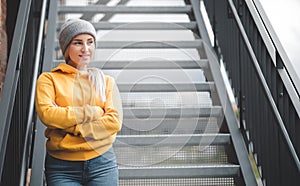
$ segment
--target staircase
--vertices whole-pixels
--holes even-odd
[[[81,17],[92,22],[98,31],[98,42],[94,60],[90,66],[102,68],[105,73],[114,77],[118,85],[123,103],[124,120],[122,130],[118,135],[114,147],[119,165],[120,185],[223,185],[256,185],[255,180],[248,157],[248,153],[238,128],[238,124],[231,106],[216,58],[212,52],[207,35],[200,12],[200,0],[182,1],[178,0],[168,1],[151,0],[143,1],[134,0],[108,1],[100,1],[89,4],[82,1],[78,1],[82,5],[65,5],[54,0],[50,0],[50,12],[46,42],[44,69],[50,69],[62,61],[55,33],[65,19],[73,17]],[[69,4],[77,1],[68,1]],[[53,32],[49,31],[53,27]]]

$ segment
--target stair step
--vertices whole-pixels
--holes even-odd
[[[207,68],[208,66],[208,60],[204,60],[184,61],[166,61],[168,60],[162,61],[151,61],[141,60],[139,61],[99,61],[91,62],[90,65],[92,67],[97,67],[105,69],[188,69]]]
[[[229,144],[230,138],[230,134],[220,134],[216,133],[218,134],[185,134],[155,135],[119,135],[117,136],[117,140],[115,141],[114,146],[118,147],[119,146],[184,146],[195,146],[199,145],[203,146],[208,145],[222,145]]]
[[[186,22],[188,23],[180,22],[169,23],[167,22],[151,22],[147,23],[143,22],[132,23],[112,22],[102,22],[92,23],[94,26],[96,30],[109,30],[113,29],[120,30],[185,30],[187,29],[192,30],[196,28],[196,22],[192,21],[193,22]],[[57,29],[58,31],[63,23],[59,22],[57,26],[58,26]]]
[[[214,106],[212,107],[189,107],[183,108],[179,107],[177,108],[140,108],[142,107],[135,108],[125,107],[123,108],[123,112],[124,118],[184,118],[189,117],[187,118],[194,117],[214,117],[221,116],[222,112],[222,107],[220,106]]]
[[[211,177],[209,178],[169,178],[163,179],[165,178],[155,179],[120,179],[119,182],[119,186],[147,186],[162,186],[160,185],[167,186],[232,186],[236,185],[235,182],[234,178],[230,178],[226,177],[222,178]]]
[[[190,5],[182,6],[153,6],[155,7],[149,6],[144,6],[146,7],[140,6],[129,6],[121,5],[115,6],[95,5],[90,5],[86,6],[58,6],[58,13],[61,14],[74,13],[72,14],[83,13],[93,13],[97,14],[106,13],[134,13],[149,14],[149,13],[153,14],[157,14],[157,13],[161,14],[186,13],[190,13],[192,9]]]
[[[184,107],[182,108],[191,107],[209,107],[213,105],[212,101],[211,96],[210,94],[214,92],[121,92],[121,96],[122,102],[123,107],[128,107],[132,108],[134,107],[138,108],[141,107],[143,108],[148,107],[146,108],[155,107],[163,108]]]
[[[220,164],[229,164],[229,158],[226,152],[226,145],[206,145],[202,146],[198,144],[194,146],[182,144],[176,146],[172,145],[166,146],[151,145],[147,146],[133,146],[127,145],[119,146],[115,146],[114,149],[116,156],[119,165],[128,166],[133,166],[137,167],[159,165],[161,166],[166,165],[166,166],[173,165],[186,165],[201,164],[205,165]]]
[[[144,120],[146,119],[134,119],[124,118],[123,123],[122,129],[119,133],[119,135],[131,135],[161,134],[179,134],[214,133],[218,133],[221,125],[216,118],[208,118],[210,119],[202,118],[180,118],[172,119],[168,118],[162,119],[158,118],[150,119]]]
[[[188,40],[182,41],[98,41],[97,44],[97,49],[142,49],[161,48],[173,48],[177,49],[190,48],[200,48],[204,45],[203,44],[201,39],[195,39],[197,40],[193,40],[187,41]],[[59,48],[58,42],[56,40],[56,50],[60,49]]]
[[[89,65],[89,67],[94,67],[107,70],[109,69],[113,70],[112,69],[116,70],[118,69],[122,70],[127,69],[200,69],[198,68],[203,69],[208,67],[208,60],[204,59],[196,60],[190,61],[186,60],[180,61],[169,61],[165,60],[161,61],[153,61],[143,60],[133,61],[135,60],[129,61],[99,61],[91,61]],[[59,63],[66,63],[62,60],[54,60],[53,65],[54,66],[58,66]]]
[[[100,49],[112,49],[116,48],[121,49],[126,49],[124,48],[133,49],[152,48],[179,48],[177,49],[186,48],[198,48],[202,47],[202,43],[203,44],[201,39],[196,39],[198,40],[184,41],[98,41],[97,44],[97,48]]]
[[[143,83],[134,83],[136,84],[128,83],[118,83],[118,87],[121,93],[122,92],[184,92],[184,91],[188,92],[197,91],[210,92],[210,91],[215,89],[215,84],[212,82],[202,82],[190,84],[184,83],[160,83],[150,82],[147,82]]]
[[[240,165],[229,165],[190,165],[186,166],[184,165],[168,166],[146,167],[119,167],[119,173],[120,179],[149,179],[172,178],[199,178],[222,177],[236,177],[239,175]]]

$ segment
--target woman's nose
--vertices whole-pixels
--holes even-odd
[[[82,47],[82,51],[88,51],[89,49],[89,47],[87,43],[84,43]]]

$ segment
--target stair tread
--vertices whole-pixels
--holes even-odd
[[[117,137],[123,138],[127,137],[138,138],[148,138],[165,137],[174,137],[172,138],[181,137],[210,137],[217,136],[224,137],[228,137],[231,135],[228,133],[213,133],[211,134],[163,134],[147,135],[118,135]]]
[[[213,168],[239,168],[240,166],[241,165],[231,164],[172,164],[168,165],[162,164],[164,165],[145,166],[125,166],[119,165],[119,168],[122,169],[156,169],[154,168],[161,169],[178,168]]]
[[[104,69],[106,70],[111,69],[119,69],[123,70],[132,69],[188,69],[207,68],[208,66],[208,60],[206,59],[202,59],[198,60],[195,60],[191,61],[185,60],[178,61],[172,60],[159,60],[155,61],[141,60],[137,61],[133,60],[118,60],[96,61],[91,61],[89,65],[90,67],[94,67]],[[60,63],[64,63],[64,61],[62,60],[54,60],[53,65],[53,66],[57,66]]]
[[[144,119],[140,120],[141,119],[124,118],[123,123],[122,129],[119,133],[119,135],[128,134],[126,135],[139,134],[137,135],[144,134],[185,134],[200,133],[198,134],[205,133],[216,133],[220,131],[220,127],[221,125],[219,121],[219,124],[217,118],[167,118],[163,119],[157,118],[152,118],[145,120]]]
[[[146,146],[153,145],[158,146],[179,145],[195,146],[200,145],[221,145],[228,144],[230,141],[230,134],[223,134],[218,133],[214,134],[168,134],[146,135],[118,135],[114,145],[117,146],[127,146],[125,145],[133,146],[131,145],[138,146]]]
[[[64,5],[62,6],[58,6],[58,13],[60,14],[65,13],[63,14],[70,13],[144,13],[142,14],[149,13],[164,13],[162,14],[171,13],[190,13],[191,11],[191,7],[190,5],[182,6],[128,6],[122,5],[112,6],[98,5],[78,6],[68,6]]]
[[[128,83],[119,83],[117,84],[120,91],[121,92],[169,92],[196,91],[211,91],[215,89],[214,84],[215,86],[214,82],[207,82],[187,83],[163,83],[147,82],[143,82],[141,83],[134,83],[136,84]]]
[[[172,23],[164,22],[147,22],[149,23],[141,22],[134,23],[126,22],[106,22],[100,21],[102,22],[96,22],[92,23],[94,26],[96,30],[108,30],[112,29],[121,30],[176,30],[195,29],[196,27],[196,22],[193,21],[189,22],[176,22]],[[57,25],[57,26],[58,31],[63,23],[61,22],[60,21]]]
[[[137,41],[98,41],[97,44],[97,48],[134,48],[132,49],[139,48],[180,48],[197,48],[202,47],[202,41],[201,39],[197,39],[195,40],[171,41],[155,40],[149,41],[145,40]]]
[[[198,39],[194,40],[185,40],[179,41],[181,40],[176,41],[150,40],[146,40],[126,41],[98,41],[96,45],[97,49],[142,49],[149,48],[147,49],[156,48],[169,48],[167,49],[173,48],[177,49],[188,48],[201,48],[203,45],[203,40],[201,39]],[[58,42],[56,41],[56,48],[58,51],[59,47]]]
[[[150,178],[154,179],[165,178],[190,178],[213,177],[235,177],[239,175],[240,165],[231,165],[225,164],[227,165],[174,165],[164,166],[142,167],[124,167],[120,166],[119,170],[121,179],[136,179],[141,178],[145,179]]]
[[[180,107],[174,108],[176,107],[170,108],[161,108],[135,107],[129,108],[131,107],[124,107],[123,109],[123,113],[125,118],[167,118],[182,117],[180,118],[187,117],[205,117],[220,116],[222,113],[222,107],[220,106],[215,106],[211,107]]]

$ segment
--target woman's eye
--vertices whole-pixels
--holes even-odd
[[[75,44],[73,45],[81,45],[82,43],[78,41],[73,43]]]
[[[90,45],[94,44],[94,41],[88,41],[88,45]]]

